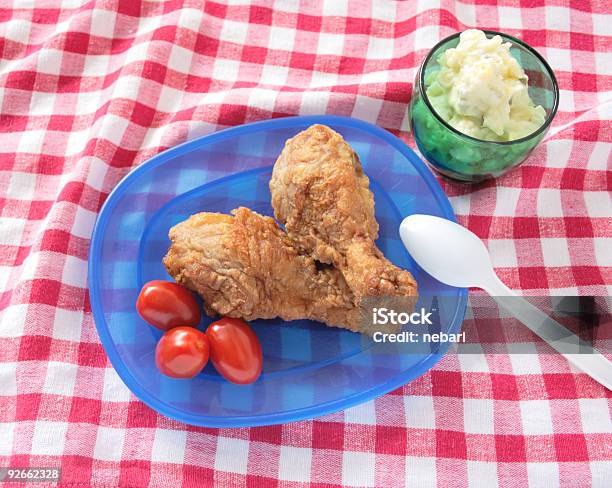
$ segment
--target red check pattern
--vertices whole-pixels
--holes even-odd
[[[206,1],[21,0],[0,8],[0,466],[62,466],[62,486],[319,486],[608,486],[612,477],[611,394],[555,355],[447,355],[430,373],[379,399],[326,417],[286,425],[247,429],[209,429],[186,426],[158,415],[131,395],[110,366],[94,329],[86,284],[87,250],[97,212],[113,186],[132,168],[166,147],[228,126],[284,115],[329,113],[362,118],[386,128],[412,144],[407,123],[407,107],[417,66],[432,45],[451,33],[472,27],[500,30],[521,37],[549,58],[561,87],[560,111],[546,140],[522,167],[497,180],[473,186],[443,183],[461,222],[487,240],[497,271],[508,285],[527,293],[611,295],[612,291],[612,29],[610,1],[528,0],[350,1]]]

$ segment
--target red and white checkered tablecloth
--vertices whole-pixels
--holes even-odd
[[[522,167],[499,179],[474,186],[443,183],[460,220],[487,241],[498,273],[508,285],[525,293],[604,295],[612,293],[612,7],[609,0],[565,0],[309,1],[141,1],[20,0],[0,6],[0,466],[62,466],[62,486],[134,487],[223,486],[526,486],[609,486],[612,478],[611,393],[555,355],[448,355],[430,372],[398,390],[357,407],[313,420],[262,428],[216,429],[190,427],[160,416],[136,399],[123,385],[109,363],[94,328],[86,285],[88,244],[97,212],[114,185],[131,169],[164,148],[228,126],[284,115],[329,113],[356,117],[378,124],[409,142],[407,107],[417,66],[438,39],[471,27],[499,30],[518,36],[539,50],[554,67],[561,89],[560,111],[547,138]]]

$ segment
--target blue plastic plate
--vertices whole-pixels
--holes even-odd
[[[89,287],[94,318],[101,341],[116,371],[133,393],[153,409],[171,418],[190,424],[213,427],[238,427],[281,423],[314,417],[346,408],[379,396],[412,380],[431,368],[445,352],[444,346],[433,353],[409,354],[399,344],[379,344],[366,337],[306,320],[290,322],[280,320],[256,321],[252,323],[262,344],[264,355],[264,372],[257,382],[248,386],[232,384],[222,379],[210,365],[196,378],[189,380],[172,379],[159,374],[154,363],[154,349],[161,334],[136,315],[135,304],[141,286],[151,279],[170,279],[160,261],[169,247],[168,229],[198,211],[228,212],[239,206],[246,206],[262,214],[273,215],[268,185],[272,167],[286,140],[313,123],[326,124],[343,135],[357,152],[370,179],[376,202],[376,216],[380,226],[379,246],[392,262],[413,272],[423,297],[446,296],[445,307],[440,312],[443,330],[457,333],[464,318],[467,294],[465,290],[448,287],[436,281],[416,266],[399,240],[398,227],[403,218],[414,213],[431,214],[455,220],[450,204],[436,181],[423,162],[401,141],[386,131],[360,120],[333,116],[309,116],[278,119],[235,127],[188,142],[161,153],[135,169],[122,180],[106,200],[94,228],[89,259]]]

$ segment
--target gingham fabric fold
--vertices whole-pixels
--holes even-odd
[[[62,486],[138,487],[147,486],[375,486],[608,486],[612,477],[612,435],[610,393],[555,355],[448,355],[431,371],[403,388],[360,406],[311,421],[249,429],[210,429],[190,427],[158,415],[132,396],[110,366],[94,328],[87,290],[87,254],[92,227],[103,200],[122,176],[154,154],[177,143],[233,125],[284,115],[329,113],[356,117],[381,125],[412,145],[406,113],[417,66],[438,39],[470,27],[499,30],[518,36],[541,52],[554,67],[561,89],[560,109],[549,135],[522,167],[499,179],[472,186],[443,183],[460,221],[487,241],[497,271],[508,285],[527,294],[605,295],[612,293],[612,122],[612,12],[608,0],[543,2],[537,0],[475,1],[327,1],[229,2],[21,0],[0,7],[0,467],[62,466]]]

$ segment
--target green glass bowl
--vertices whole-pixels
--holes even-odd
[[[546,110],[546,120],[540,128],[526,137],[506,142],[500,142],[477,139],[462,133],[446,122],[434,109],[427,97],[425,81],[433,71],[439,69],[438,58],[447,49],[456,47],[459,42],[460,32],[446,38],[434,46],[420,67],[416,77],[410,107],[409,120],[416,143],[420,151],[432,168],[445,176],[462,181],[475,182],[488,178],[499,176],[522,163],[539,142],[543,139],[557,111],[559,98],[559,89],[552,69],[540,54],[521,40],[499,32],[484,30],[488,38],[497,35],[502,37],[503,41],[511,43],[510,53],[517,59],[529,78],[528,87],[529,95],[536,105],[540,105]]]

